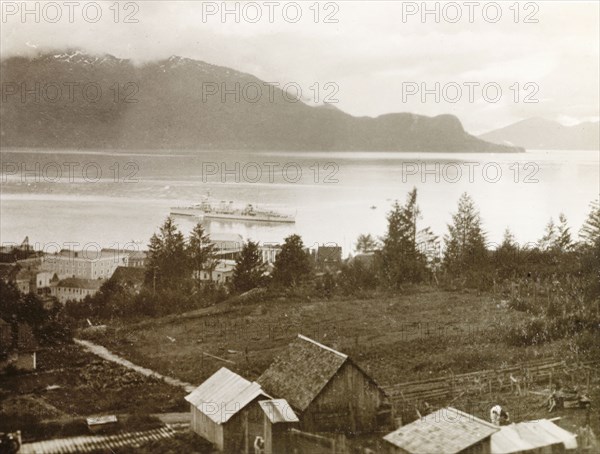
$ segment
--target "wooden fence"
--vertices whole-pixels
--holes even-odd
[[[525,392],[533,385],[545,384],[550,388],[557,379],[566,375],[578,374],[578,379],[585,379],[588,388],[592,379],[597,380],[598,376],[598,369],[590,366],[597,363],[591,362],[568,365],[563,361],[545,359],[515,366],[492,370],[493,369],[423,380],[407,382],[383,387],[395,406],[407,404],[416,404],[420,402],[434,402],[447,401],[463,394],[482,394],[508,390],[518,393]]]
[[[295,429],[291,429],[288,433],[288,448],[294,454],[349,454],[349,449],[347,445],[345,436],[341,434],[317,434],[305,432]]]

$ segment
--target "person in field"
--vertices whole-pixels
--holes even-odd
[[[509,416],[507,412],[499,405],[494,405],[490,411],[490,419],[493,424],[499,426],[503,423],[509,422]]]

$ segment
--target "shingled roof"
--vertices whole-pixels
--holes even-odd
[[[418,420],[404,426],[385,436],[384,440],[412,454],[428,454],[432,453],[447,454],[456,454],[496,433],[500,428],[474,416],[451,407],[447,407],[432,413]]]
[[[300,335],[282,354],[278,356],[268,369],[256,381],[268,392],[274,396],[285,398],[293,408],[302,412],[306,409],[349,358],[344,354],[323,345],[305,336]]]

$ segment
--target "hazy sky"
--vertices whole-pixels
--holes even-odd
[[[599,119],[599,2],[520,2],[516,9],[513,2],[427,2],[427,8],[433,12],[423,17],[423,2],[371,1],[323,2],[315,9],[314,1],[298,2],[299,8],[290,2],[234,2],[158,1],[120,2],[119,17],[115,17],[114,1],[96,2],[99,8],[86,2],[53,2],[28,2],[27,8],[34,12],[22,17],[21,2],[2,1],[1,57],[34,53],[48,49],[78,48],[91,53],[105,53],[142,62],[177,55],[196,59],[250,73],[268,82],[301,84],[303,97],[314,101],[318,82],[320,99],[329,94],[341,109],[355,115],[378,115],[391,112],[411,112],[427,115],[450,113],[457,115],[470,132],[481,133],[527,117],[540,116],[568,123]],[[224,8],[239,9],[239,23],[233,13],[222,18]],[[431,90],[424,103],[420,93],[423,88]],[[138,23],[126,23],[125,18],[130,12]],[[298,11],[303,15],[294,24]],[[318,8],[319,16],[315,24],[315,12]],[[103,15],[93,23],[98,12]],[[70,22],[69,7],[73,14]]]

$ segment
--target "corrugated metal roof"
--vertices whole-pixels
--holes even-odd
[[[292,409],[289,403],[284,399],[272,399],[268,400],[260,401],[259,404],[269,419],[271,423],[275,424],[278,423],[288,423],[299,422],[298,418]]]
[[[299,334],[297,339],[289,345],[287,349],[279,355],[264,373],[257,380],[265,390],[274,395],[283,397],[297,410],[304,411],[333,377],[348,359],[346,355]]]
[[[173,437],[177,433],[168,426],[167,427],[141,432],[123,433],[115,435],[82,436],[60,439],[49,440],[32,443],[23,444],[19,452],[21,454],[75,454],[96,452],[114,452],[114,449],[118,449],[128,447],[137,448],[149,442]]]
[[[575,435],[559,427],[551,421],[543,419],[544,420],[523,422],[501,427],[500,431],[492,435],[491,442],[491,452],[494,454],[510,454],[530,451],[557,444],[563,444],[566,450],[577,449],[577,443]]]
[[[271,397],[263,391],[259,384],[255,382],[250,382],[244,378],[224,367],[222,367],[185,398],[185,399],[216,423],[221,424],[226,423],[229,419],[253,400],[260,396]]]
[[[428,454],[432,453],[445,454],[455,454],[483,440],[499,430],[500,428],[474,416],[453,408],[448,407],[432,413],[385,436],[384,440],[412,454]]]

